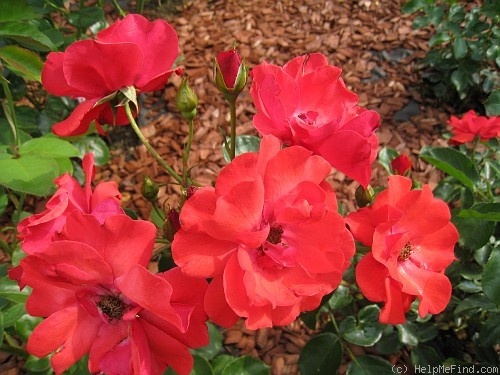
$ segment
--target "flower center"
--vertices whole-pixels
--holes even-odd
[[[114,296],[106,295],[101,298],[97,305],[103,313],[107,316],[109,321],[116,320],[120,320],[122,317],[127,307],[125,303],[118,298]]]
[[[313,111],[309,111],[307,112],[298,114],[298,118],[308,125],[314,125],[316,124],[316,120],[319,114],[318,113],[318,112]]]
[[[278,227],[276,228],[272,227],[267,238],[267,241],[275,245],[281,242],[281,237],[283,233],[283,231],[282,227]]]
[[[409,242],[407,242],[404,247],[401,251],[398,257],[398,260],[401,261],[406,261],[410,256],[413,252],[413,248],[411,243]]]

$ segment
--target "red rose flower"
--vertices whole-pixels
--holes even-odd
[[[447,123],[452,126],[453,137],[450,139],[450,143],[455,144],[461,144],[473,141],[477,135],[483,141],[500,136],[500,116],[494,116],[489,118],[484,116],[479,116],[472,110],[467,111],[461,119],[452,115]]]
[[[253,79],[250,91],[257,109],[257,113],[252,120],[259,133],[276,135],[286,145],[300,145],[323,157],[335,168],[356,180],[366,188],[371,178],[371,165],[376,158],[378,141],[374,132],[379,123],[379,116],[376,112],[359,107],[357,95],[349,91],[340,77],[341,69],[328,65],[326,57],[317,53],[294,58],[282,67],[269,64],[265,62],[253,68],[251,75]]]
[[[147,92],[163,88],[172,72],[171,68],[178,54],[178,40],[174,29],[166,22],[162,20],[150,22],[141,15],[131,14],[97,34],[97,40],[81,40],[70,45],[65,52],[50,52],[42,72],[42,82],[46,90],[54,95],[86,99],[77,106],[68,119],[54,125],[53,132],[60,136],[80,135],[87,131],[91,122],[95,120],[98,128],[103,123],[119,125],[128,124],[128,119],[121,107],[115,112],[109,101],[99,104],[100,100],[128,86],[132,86],[141,91]]]
[[[180,374],[190,374],[193,360],[188,348],[208,345],[208,338],[203,300],[207,285],[206,280],[190,278],[182,274],[178,268],[154,275],[146,269],[153,249],[157,228],[151,223],[132,219],[125,215],[110,215],[102,225],[94,216],[74,211],[68,218],[64,230],[43,252],[28,256],[21,261],[24,272],[21,281],[33,288],[26,304],[27,312],[34,316],[47,317],[35,329],[28,340],[27,349],[33,355],[43,357],[53,352],[51,364],[56,374],[61,374],[84,355],[89,354],[89,373],[104,373],[110,375],[139,374],[162,374],[168,365]]]
[[[445,268],[454,260],[454,246],[458,239],[458,232],[450,220],[450,212],[445,202],[433,197],[430,187],[426,184],[419,190],[411,190],[412,180],[401,176],[390,176],[388,188],[376,196],[372,206],[363,208],[348,215],[346,221],[355,238],[367,246],[372,246],[372,251],[361,259],[356,268],[356,280],[364,296],[371,301],[384,302],[379,320],[384,323],[395,324],[405,323],[405,313],[410,309],[410,305],[417,297],[420,302],[418,311],[421,318],[430,313],[435,314],[444,310],[451,297],[451,283],[444,273]]]
[[[61,231],[70,212],[75,210],[95,216],[101,224],[107,216],[124,213],[120,205],[121,195],[117,188],[117,184],[113,181],[99,183],[92,192],[91,184],[94,172],[94,155],[88,152],[83,159],[83,168],[86,180],[85,187],[81,187],[77,180],[66,173],[54,181],[58,187],[57,191],[46,204],[46,210],[42,212],[23,219],[18,225],[19,238],[22,242],[21,246],[23,251],[29,254],[34,254],[44,250],[53,239],[55,234]]]
[[[241,154],[220,172],[215,187],[201,187],[185,204],[180,213],[181,228],[175,235],[172,247],[174,261],[189,275],[212,278],[205,299],[205,308],[211,320],[223,326],[230,326],[240,317],[247,317],[246,326],[251,329],[289,324],[303,311],[316,309],[323,297],[337,287],[354,251],[353,240],[337,210],[337,201],[332,188],[324,180],[331,171],[329,163],[302,147],[294,146],[280,150],[280,141],[272,136],[265,136],[262,140],[259,152]]]
[[[405,154],[401,154],[395,158],[391,161],[391,169],[394,174],[404,175],[411,171],[412,166],[410,158]]]
[[[223,81],[227,89],[233,89],[235,85],[236,80],[241,64],[241,60],[237,52],[233,49],[234,50],[218,52],[217,57],[217,63],[221,73],[223,77]]]

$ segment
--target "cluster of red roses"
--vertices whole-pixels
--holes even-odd
[[[229,326],[242,316],[250,329],[289,324],[302,312],[317,308],[322,298],[336,289],[355,252],[354,238],[373,249],[356,266],[358,287],[369,300],[385,303],[379,320],[385,323],[403,323],[412,302],[418,297],[420,315],[442,312],[451,296],[451,285],[443,271],[454,260],[453,250],[458,236],[445,203],[434,198],[429,187],[411,191],[412,181],[404,176],[390,176],[388,189],[378,195],[372,205],[349,214],[345,219],[339,214],[334,190],[325,180],[333,166],[366,187],[370,181],[371,165],[376,158],[378,142],[375,133],[379,120],[377,113],[357,106],[357,96],[346,88],[339,68],[330,65],[320,53],[294,58],[282,68],[265,62],[253,68],[251,91],[257,110],[253,124],[263,136],[259,152],[240,154],[220,172],[214,187],[201,187],[185,202],[180,213],[181,226],[172,243],[173,258],[179,267],[154,275],[147,268],[157,233],[152,223],[128,218],[119,206],[120,195],[114,183],[101,183],[91,190],[92,158],[89,154],[83,159],[87,180],[84,190],[68,174],[57,179],[58,191],[47,204],[47,210],[22,221],[18,227],[23,249],[28,255],[9,275],[34,289],[27,302],[28,313],[46,318],[29,338],[28,351],[40,357],[53,352],[52,365],[59,374],[88,352],[91,373],[122,374],[159,374],[169,365],[181,374],[187,374],[193,362],[187,349],[207,344],[206,317],[223,326]],[[69,118],[53,127],[58,135],[84,134],[91,122],[122,124],[121,108],[113,117],[113,94],[130,85],[143,92],[163,87],[170,74],[178,50],[176,32],[164,21],[149,22],[140,15],[130,15],[98,34],[97,39],[75,42],[65,52],[50,53],[42,75],[45,88],[53,94],[84,98]],[[239,57],[233,52],[219,66],[227,88],[232,88],[241,69]]]

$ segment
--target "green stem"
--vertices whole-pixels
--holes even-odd
[[[161,221],[165,221],[166,217],[165,218],[165,213],[159,208],[156,202],[153,202],[153,208],[158,216],[163,220]]]
[[[189,187],[188,186],[188,164],[191,146],[194,134],[194,124],[192,119],[188,121],[189,130],[188,135],[188,139],[184,147],[182,160],[183,164],[182,182],[182,186],[185,188]]]
[[[236,99],[233,99],[228,101],[229,102],[230,114],[230,138],[231,142],[230,155],[229,155],[231,160],[235,159],[236,153]]]
[[[132,113],[130,108],[130,104],[127,102],[124,106],[126,114],[130,122],[131,126],[141,141],[147,149],[151,154],[165,170],[168,173],[181,185],[183,181],[181,177],[168,165],[166,163],[151,145],[142,133],[137,124]]]
[[[114,6],[118,12],[120,16],[121,18],[122,16],[122,18],[126,16],[126,14],[120,6],[116,0],[111,0]]]
[[[4,77],[0,75],[0,80],[6,97],[6,101],[2,103],[3,110],[12,131],[14,140],[14,145],[15,151],[14,153],[17,157],[17,150],[21,145],[21,141],[19,135],[19,131],[17,127],[17,121],[15,113],[15,108],[13,98],[8,84],[8,80]]]
[[[142,14],[144,7],[144,0],[138,0],[136,8],[136,12],[139,14]]]

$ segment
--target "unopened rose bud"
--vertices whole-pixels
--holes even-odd
[[[409,158],[406,154],[402,154],[392,160],[391,163],[391,167],[393,174],[403,175],[407,175],[411,170],[412,167],[411,162]]]
[[[192,185],[187,188],[185,193],[186,195],[186,199],[187,199],[191,198],[198,189],[198,187]]]
[[[373,189],[369,184],[366,189],[363,186],[359,185],[355,192],[355,199],[358,206],[359,207],[364,207],[371,203],[373,200],[375,194]]]
[[[155,202],[156,201],[159,190],[159,186],[150,178],[146,176],[145,175],[141,188],[141,192],[143,197],[147,200],[151,202]]]
[[[248,76],[248,72],[244,64],[235,49],[228,51],[219,52],[215,61],[214,68],[214,81],[216,86],[223,94],[226,100],[234,100],[244,88],[246,84]]]
[[[193,90],[189,86],[187,78],[184,78],[180,86],[175,99],[177,108],[178,108],[184,118],[189,121],[194,119],[196,115],[197,110],[196,110],[198,103],[198,99],[196,95]]]
[[[180,229],[181,225],[180,224],[179,213],[176,209],[171,209],[168,213],[165,221],[164,226],[165,237],[171,242],[173,241],[175,233]]]

